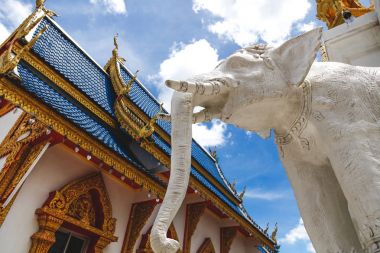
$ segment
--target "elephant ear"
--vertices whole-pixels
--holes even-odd
[[[299,85],[303,82],[310,69],[310,68],[314,61],[317,53],[321,45],[322,28],[317,28],[297,37],[291,39],[286,42],[277,48],[274,49],[269,52],[269,56],[281,71],[288,84]]]

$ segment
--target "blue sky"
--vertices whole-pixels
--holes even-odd
[[[277,45],[290,37],[317,26],[324,26],[315,19],[316,11],[315,1],[311,0],[162,0],[80,0],[63,1],[48,0],[46,6],[61,15],[56,20],[100,65],[104,65],[112,53],[114,34],[119,33],[120,54],[126,58],[128,67],[132,70],[141,69],[140,79],[156,96],[166,103],[170,100],[170,91],[164,87],[163,80],[169,78],[180,79],[211,70],[219,61],[240,47],[257,42]],[[247,185],[244,204],[255,221],[264,228],[269,221],[272,230],[275,222],[279,222],[279,235],[282,253],[295,253],[312,252],[308,238],[302,224],[296,202],[290,185],[278,155],[273,139],[263,140],[255,134],[215,121],[209,124],[194,126],[194,136],[202,144],[216,149],[220,165],[229,181],[236,179],[239,192]],[[34,0],[0,0],[0,40],[4,39],[22,20],[33,8]]]

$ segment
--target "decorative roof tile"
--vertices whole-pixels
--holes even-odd
[[[40,57],[85,94],[111,115],[114,116],[113,107],[113,103],[115,99],[115,95],[113,90],[107,73],[106,73],[86,54],[63,32],[58,27],[54,22],[47,18],[44,18],[35,33],[36,33],[45,26],[48,25],[49,27],[42,35],[32,48],[33,52]]]

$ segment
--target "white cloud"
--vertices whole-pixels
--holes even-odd
[[[207,127],[206,125],[202,124],[197,124],[193,125],[193,138],[201,145],[205,147],[211,147],[224,145],[229,136],[225,134],[227,130],[227,125],[224,123],[218,120],[213,120],[212,123],[211,127]]]
[[[0,45],[9,35],[11,30],[14,30],[17,26],[21,24],[26,17],[31,14],[32,10],[32,4],[26,4],[20,1],[16,0],[3,0],[1,4],[0,13]]]
[[[164,85],[164,81],[168,79],[179,80],[183,80],[195,75],[211,71],[218,64],[218,55],[217,50],[212,47],[205,38],[200,40],[194,41],[190,44],[176,43],[173,47],[169,57],[160,64],[159,79],[158,85],[159,89],[159,99],[166,105],[166,109],[170,107],[170,101],[173,91]]]
[[[248,198],[254,199],[267,200],[269,201],[281,199],[286,197],[285,193],[275,192],[264,191],[260,189],[249,189],[251,190],[247,190],[244,196]]]
[[[301,23],[297,24],[297,30],[301,32],[307,32],[317,27],[317,24],[313,21],[312,21],[308,23]]]
[[[163,61],[160,65],[160,70],[158,74],[155,78],[155,82],[158,87],[159,93],[159,100],[164,103],[165,108],[169,109],[171,98],[173,91],[165,86],[164,81],[168,79],[180,80],[184,80],[198,74],[206,73],[214,69],[218,62],[218,55],[217,50],[212,47],[206,39],[199,40],[189,44],[177,43],[174,45],[168,58]],[[225,123],[218,121],[212,121],[210,126],[202,124],[193,125],[193,137],[203,146],[219,146],[224,144],[228,138],[227,133],[227,126]]]
[[[8,37],[10,33],[6,27],[1,23],[0,24],[0,44]]]
[[[306,242],[307,247],[307,251],[310,252],[315,253],[315,251],[311,243],[308,235],[304,226],[303,220],[301,219],[300,218],[298,225],[294,228],[289,231],[285,236],[285,237],[280,239],[279,242],[284,244],[288,244],[292,245],[296,243],[297,242],[302,241]]]
[[[105,7],[107,12],[109,13],[124,14],[127,12],[126,5],[124,1],[125,0],[90,0],[90,3],[95,4],[99,4]]]
[[[249,44],[257,42],[259,38],[268,43],[277,44],[285,40],[290,33],[293,25],[305,18],[311,6],[308,0],[253,0],[193,0],[193,11],[198,12],[203,10],[209,12],[218,20],[208,25],[208,30],[226,39],[231,40],[241,46],[245,46]]]
[[[21,1],[15,0],[4,0],[6,1],[2,1],[0,11],[0,22],[12,29],[21,24],[24,19],[29,15],[31,14],[33,5],[29,4],[26,4]]]

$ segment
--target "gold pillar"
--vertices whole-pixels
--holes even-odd
[[[46,214],[42,212],[37,211],[39,228],[39,231],[38,231],[32,235],[31,240],[32,238],[32,245],[29,251],[29,253],[47,253],[52,245],[55,243],[55,233],[63,223],[63,220],[61,220],[52,216]]]
[[[221,253],[227,253],[229,252],[233,241],[237,234],[237,228],[235,227],[224,227],[220,229],[220,233],[221,239],[220,237],[221,243]]]
[[[157,203],[156,201],[145,201],[147,202],[134,203],[131,208],[130,218],[129,219],[127,228],[123,244],[122,253],[132,253],[135,244],[139,236],[142,229],[151,215]]]
[[[204,202],[200,202],[202,203],[195,203],[189,204],[187,205],[186,214],[185,230],[184,235],[184,247],[183,251],[184,253],[188,253],[190,252],[191,244],[191,239],[196,229],[198,223],[206,208],[206,203]]]

